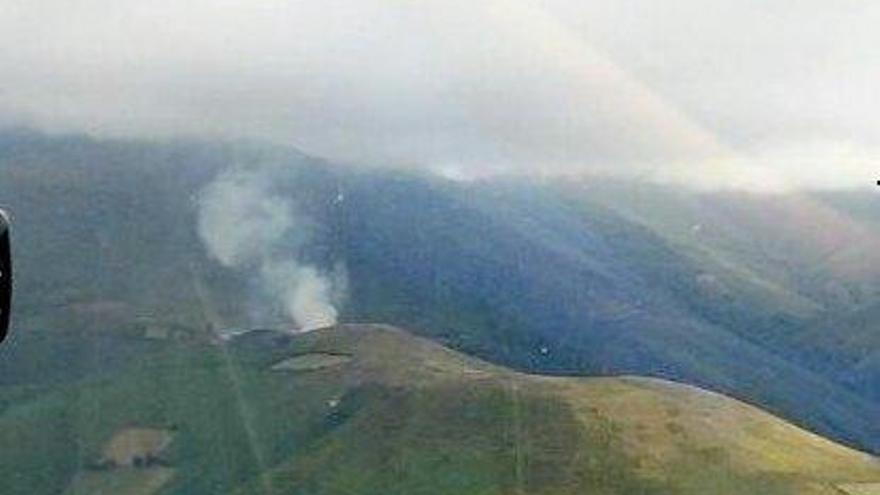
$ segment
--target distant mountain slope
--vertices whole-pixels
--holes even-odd
[[[168,344],[160,354],[138,362],[109,380],[90,380],[10,406],[0,416],[0,487],[5,494],[36,494],[130,486],[142,493],[191,494],[443,494],[504,493],[707,494],[826,494],[857,493],[880,481],[880,460],[820,438],[749,405],[704,390],[660,380],[631,377],[577,378],[526,375],[480,361],[403,331],[383,325],[344,325],[297,336],[267,331],[245,333],[224,344]],[[103,466],[98,461],[114,440],[136,427],[140,431],[166,432],[172,439],[155,467]],[[16,445],[33,446],[18,453]]]
[[[880,199],[875,192],[860,190],[828,193],[756,194],[726,192],[700,193],[621,182],[606,182],[600,187],[583,186],[568,189],[571,196],[592,204],[601,204],[661,237],[696,266],[706,266],[714,281],[729,296],[731,292],[760,297],[764,302],[749,301],[741,307],[753,310],[767,304],[778,309],[776,319],[765,331],[763,324],[725,325],[732,331],[764,347],[777,349],[788,358],[828,376],[835,376],[862,395],[878,400],[877,380],[880,370],[869,364],[880,347],[880,320],[876,319],[880,281]],[[693,308],[712,321],[719,321],[718,309],[730,304],[717,304],[714,309],[696,300]],[[799,311],[790,301],[802,301],[805,311]],[[737,287],[751,287],[743,291],[736,291]]]
[[[872,376],[862,371],[859,380],[844,381],[835,373],[847,367],[833,359],[842,355],[842,346],[823,346],[810,334],[827,318],[839,322],[856,307],[825,309],[826,300],[812,296],[799,285],[762,270],[761,263],[772,264],[772,259],[705,256],[696,251],[694,242],[684,245],[669,238],[670,230],[634,221],[586,196],[573,198],[554,189],[513,184],[433,184],[419,179],[377,180],[354,186],[348,195],[344,232],[349,233],[347,258],[352,279],[352,312],[355,318],[375,318],[425,329],[454,347],[526,370],[563,373],[634,373],[687,381],[758,402],[811,428],[875,449],[880,435],[880,425],[869,418],[880,417],[880,406],[865,386]],[[871,337],[863,351],[880,348],[872,323],[858,327],[834,329],[843,337],[865,333]],[[661,197],[670,191],[653,187]]]
[[[781,195],[701,193],[652,184],[603,181],[569,183],[510,181],[458,183],[394,171],[353,168],[321,162],[293,150],[238,143],[98,141],[79,136],[51,137],[23,131],[0,133],[0,204],[13,210],[17,271],[14,341],[0,349],[0,383],[14,385],[73,379],[124,361],[147,345],[130,337],[158,323],[202,332],[208,325],[194,287],[199,279],[230,329],[277,323],[250,275],[222,268],[207,257],[197,237],[195,196],[205,183],[227,167],[280,162],[274,184],[315,220],[314,242],[307,254],[317,264],[341,258],[347,265],[350,285],[342,321],[385,321],[410,328],[452,347],[520,370],[561,374],[642,374],[692,383],[756,403],[807,428],[874,452],[880,452],[880,397],[878,393],[880,334],[875,318],[880,277],[873,276],[872,231],[880,223],[869,194],[810,195],[809,199],[831,209],[823,218],[796,216],[805,200]]]

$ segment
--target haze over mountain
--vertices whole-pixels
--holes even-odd
[[[761,406],[801,426],[868,451],[878,452],[880,407],[877,315],[877,221],[871,192],[847,192],[810,194],[700,193],[676,187],[625,181],[446,181],[433,176],[351,168],[314,159],[293,150],[260,145],[199,142],[98,141],[78,136],[52,137],[24,131],[4,133],[0,139],[0,197],[13,214],[18,268],[15,325],[11,342],[2,349],[0,380],[11,389],[10,404],[25,391],[121,366],[143,351],[143,332],[189,335],[207,328],[221,332],[259,327],[294,328],[285,301],[266,281],[258,264],[226,267],[210,256],[197,230],[201,191],[229,169],[269,176],[267,190],[309,224],[307,239],[279,236],[272,249],[327,275],[344,266],[347,298],[338,308],[340,321],[376,321],[403,326],[460,350],[516,369],[555,374],[635,374],[674,379],[710,388]],[[804,216],[805,211],[824,211],[825,216]]]
[[[471,178],[514,172],[534,177],[602,174],[618,177],[647,177],[690,187],[772,190],[866,186],[874,182],[880,159],[876,97],[879,7],[867,1],[733,2],[722,0],[680,0],[672,4],[651,1],[501,0],[425,0],[413,3],[380,0],[264,1],[89,0],[73,5],[55,0],[7,0],[0,24],[0,43],[14,48],[0,53],[0,125],[25,125],[56,132],[84,132],[104,137],[151,138],[191,135],[270,140],[338,161],[418,169]]]

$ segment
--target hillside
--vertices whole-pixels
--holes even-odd
[[[526,183],[521,181],[453,182],[411,173],[330,164],[289,149],[242,143],[117,141],[0,131],[0,203],[13,214],[17,269],[15,327],[20,329],[0,352],[0,383],[9,386],[43,384],[78,378],[120,366],[156,344],[135,339],[146,328],[173,328],[176,335],[209,327],[196,286],[203,286],[226,328],[276,327],[284,320],[248,269],[230,270],[210,259],[196,232],[197,194],[214,176],[231,167],[271,165],[274,193],[289,199],[314,222],[309,246],[289,246],[320,267],[343,262],[348,274],[348,299],[341,309],[341,321],[382,321],[408,328],[452,348],[498,364],[532,373],[642,375],[689,383],[745,399],[810,430],[874,453],[880,452],[880,414],[877,301],[880,279],[869,267],[878,221],[873,195],[857,192],[813,197],[807,206],[826,205],[826,215],[815,221],[798,214],[804,199],[778,195],[700,193],[657,184],[590,181],[586,184]]]
[[[632,377],[584,378],[527,375],[486,363],[391,327],[375,325],[346,325],[295,336],[267,331],[248,332],[226,343],[171,345],[110,379],[87,380],[13,404],[0,413],[0,487],[3,493],[225,494],[357,494],[594,493],[619,494],[802,494],[875,493],[880,479],[880,460],[820,438],[745,403],[699,389],[661,380]],[[21,452],[16,445],[33,446]]]
[[[384,432],[338,431],[339,438],[322,440],[318,454],[310,453],[308,461],[294,460],[273,469],[262,481],[281,492],[300,483],[336,483],[344,480],[326,480],[327,473],[352,475],[365,468],[356,464],[371,456],[358,450],[380,446],[396,459],[372,467],[380,472],[397,466],[402,483],[419,483],[420,469],[447,469],[453,480],[469,459],[498,462],[500,492],[541,493],[839,493],[842,486],[880,484],[880,459],[841,446],[792,425],[745,403],[696,388],[661,380],[635,377],[569,378],[520,374],[466,357],[396,329],[383,326],[348,325],[297,338],[293,344],[304,346],[297,353],[350,354],[351,361],[342,366],[332,365],[325,372],[328,378],[341,381],[343,401],[353,390],[377,386],[391,392],[382,399],[381,418],[353,415],[349,422],[371,430],[379,426]],[[475,451],[457,452],[463,442]],[[496,445],[485,437],[497,434]]]
[[[789,234],[784,246],[772,228],[755,224],[768,222],[758,206],[786,202],[786,197],[747,197],[740,200],[751,212],[725,216],[735,204],[723,195],[703,195],[647,184],[598,184],[577,193],[561,192],[552,184],[540,187],[518,183],[434,184],[424,180],[375,177],[364,183],[355,183],[348,192],[344,228],[353,299],[348,309],[352,319],[387,321],[410,327],[467,353],[523,370],[540,373],[636,374],[683,381],[749,399],[794,421],[853,445],[876,451],[880,426],[869,418],[880,416],[880,405],[873,394],[875,372],[866,356],[879,347],[876,320],[849,318],[875,297],[869,288],[852,289],[852,298],[864,302],[843,304],[825,293],[828,287],[848,287],[849,279],[825,272],[820,262],[803,253]],[[856,352],[836,342],[864,336]],[[702,225],[703,236],[693,234],[693,225]],[[615,204],[604,201],[616,191]]]

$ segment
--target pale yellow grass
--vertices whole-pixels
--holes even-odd
[[[662,473],[684,448],[709,455],[713,452],[723,453],[724,460],[737,470],[788,475],[824,481],[859,482],[880,482],[880,462],[877,458],[833,442],[796,426],[755,407],[729,397],[691,386],[656,379],[633,377],[552,380],[565,391],[565,395],[577,410],[584,414],[597,414],[610,419],[619,427],[619,438],[626,451],[636,457],[645,469]]]
[[[158,455],[170,442],[172,435],[170,431],[154,428],[130,427],[118,431],[105,445],[102,452],[105,459],[112,461],[118,465],[130,465],[134,456],[146,457],[148,455]]]
[[[850,483],[837,485],[840,490],[849,495],[880,495],[880,482],[875,483]]]
[[[78,474],[65,492],[65,495],[152,495],[159,492],[174,476],[175,470],[170,468],[155,467],[147,469],[124,468],[104,471],[86,471]]]

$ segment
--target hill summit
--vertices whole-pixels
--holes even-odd
[[[358,493],[713,493],[859,493],[880,489],[880,461],[871,456],[831,442],[750,405],[716,393],[668,381],[630,376],[592,378],[539,376],[515,372],[471,358],[395,328],[382,325],[343,325],[296,336],[242,335],[234,345],[253,350],[262,345],[277,361],[270,369],[294,382],[320,384],[326,396],[321,412],[334,426],[305,452],[277,465],[262,475],[259,482],[276,493],[341,493],[346,485]]]

